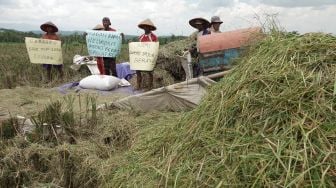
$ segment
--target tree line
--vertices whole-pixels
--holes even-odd
[[[26,32],[18,31],[10,29],[1,29],[0,27],[0,43],[23,43],[25,37],[28,37],[41,38],[42,34],[39,34],[31,32]],[[62,43],[73,44],[82,44],[86,43],[85,38],[82,33],[76,32],[75,33],[68,35],[61,36]],[[158,38],[161,45],[178,40],[180,40],[186,38],[185,36],[176,36],[172,34],[171,36],[162,36]],[[125,44],[132,42],[138,41],[138,37],[137,36],[129,35],[125,35],[125,40],[122,42]]]

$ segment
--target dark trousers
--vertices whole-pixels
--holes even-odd
[[[195,78],[201,76],[203,72],[202,69],[202,67],[198,64],[200,63],[195,63],[197,64],[193,64],[193,78]]]
[[[136,72],[137,78],[137,89],[142,89],[142,73],[144,72],[148,73],[149,76],[148,89],[153,89],[153,83],[154,79],[153,75],[153,71],[141,71],[137,70]]]
[[[113,76],[117,77],[116,64],[116,58],[109,57],[105,57],[103,58],[104,64],[105,75],[110,75],[112,72],[112,76]]]

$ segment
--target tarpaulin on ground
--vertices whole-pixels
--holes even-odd
[[[181,111],[193,109],[195,107],[199,104],[202,98],[207,92],[207,87],[215,83],[216,82],[206,77],[202,77],[194,78],[183,82],[152,90],[148,92],[140,94],[127,97],[112,103],[111,106],[116,107],[122,109],[136,110],[137,111],[146,112],[155,110],[162,111]]]

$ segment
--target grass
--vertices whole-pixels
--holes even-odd
[[[134,146],[136,142],[140,139],[139,130],[149,130],[158,122],[164,121],[172,117],[178,117],[178,113],[172,113],[164,114],[154,112],[149,114],[138,114],[131,112],[114,110],[106,112],[96,111],[96,98],[89,95],[85,96],[67,96],[61,100],[57,100],[45,106],[43,110],[32,116],[37,127],[35,131],[25,137],[18,135],[15,137],[0,139],[1,155],[0,164],[0,187],[14,186],[43,187],[51,185],[66,187],[88,187],[107,186],[109,181],[109,172],[113,171],[122,163],[124,153]],[[56,125],[61,125],[64,131],[58,131]]]
[[[53,72],[54,81],[46,84],[47,81],[46,72],[41,65],[37,64],[30,64],[26,48],[24,43],[0,43],[0,89],[9,88],[9,89],[14,88],[17,86],[51,87],[58,85],[65,82],[77,81],[86,76],[90,75],[90,72],[83,66],[79,72],[74,71],[70,67],[73,63],[73,59],[74,55],[78,54],[83,55],[87,55],[86,45],[80,44],[70,44],[66,43],[62,45],[64,65],[64,79],[60,81],[57,77],[57,71]],[[123,44],[122,49],[120,56],[117,58],[117,62],[121,62],[128,61],[128,46]]]

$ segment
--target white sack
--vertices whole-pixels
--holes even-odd
[[[118,78],[113,76],[103,75],[92,75],[83,79],[79,82],[79,86],[86,89],[92,89],[101,90],[105,91],[110,90],[117,88],[121,80]]]

